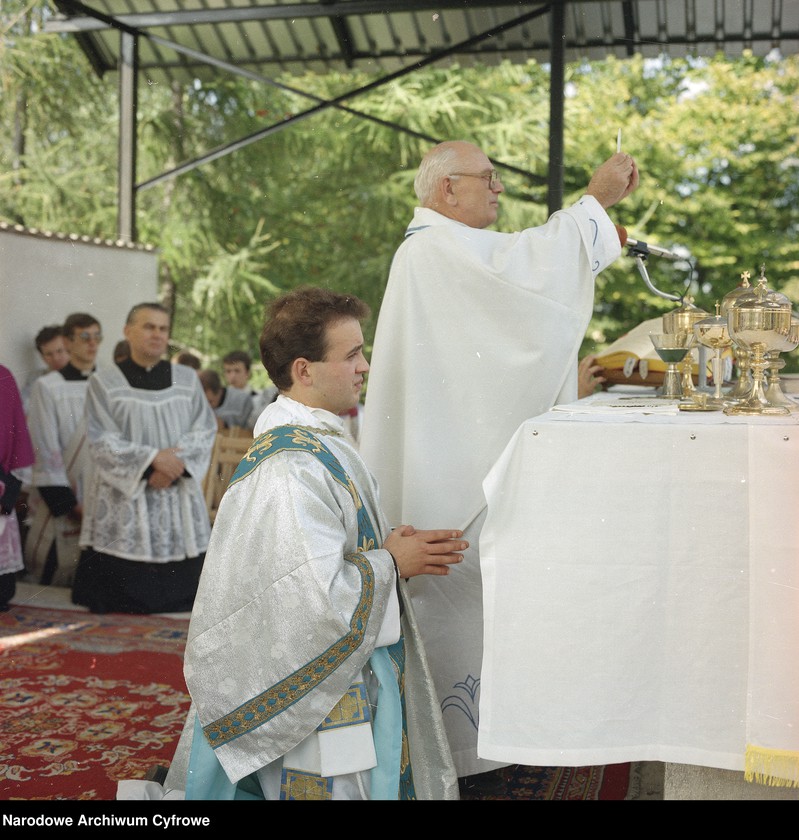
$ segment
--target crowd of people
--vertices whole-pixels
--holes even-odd
[[[2,470],[23,469],[34,451],[32,486],[43,524],[25,540],[38,545],[33,572],[42,583],[72,575],[73,600],[96,612],[191,611],[184,672],[192,703],[165,785],[189,799],[455,799],[462,784],[481,782],[499,766],[477,756],[483,614],[478,538],[485,515],[482,480],[520,423],[560,402],[587,395],[602,383],[601,367],[577,356],[593,307],[595,277],[622,253],[618,234],[606,211],[637,188],[639,175],[633,158],[618,152],[597,168],[580,199],[539,226],[508,234],[489,230],[497,217],[503,181],[486,154],[471,142],[451,141],[436,145],[422,160],[414,184],[419,204],[394,257],[378,319],[365,409],[361,403],[368,363],[360,324],[370,311],[357,297],[308,286],[281,296],[268,309],[258,349],[275,388],[251,394],[249,354],[237,350],[223,359],[223,377],[190,361],[166,362],[170,314],[157,302],[134,306],[123,329],[128,354],[110,368],[94,368],[100,324],[67,319],[62,334],[70,362],[42,376],[31,388],[32,444],[3,439]],[[200,488],[215,434],[233,424],[251,431],[255,442],[230,482],[211,529]]]
[[[4,418],[4,428],[22,427],[22,439],[30,439],[35,458],[30,464],[4,463],[3,487],[14,516],[2,519],[4,547],[0,606],[6,606],[15,593],[17,577],[37,584],[70,587],[74,603],[87,606],[91,611],[141,613],[191,610],[209,533],[205,501],[201,489],[216,431],[234,425],[250,435],[254,424],[254,399],[260,393],[229,383],[222,389],[227,420],[220,419],[206,386],[200,358],[184,350],[169,362],[164,359],[170,332],[170,314],[160,303],[143,303],[131,309],[113,353],[114,366],[97,368],[97,355],[104,336],[100,322],[88,312],[71,312],[62,325],[47,325],[36,335],[34,343],[44,367],[33,372],[20,390],[10,370],[3,368],[3,386],[10,393],[4,407],[11,413],[17,394],[21,410]],[[11,506],[11,469],[21,478]],[[266,388],[268,402],[276,396],[276,389]],[[236,404],[241,409],[234,416],[229,409]]]

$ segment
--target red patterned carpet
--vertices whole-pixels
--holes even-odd
[[[153,765],[169,765],[190,702],[182,675],[182,656],[189,621],[158,616],[92,615],[88,613],[13,605],[0,618],[0,800],[114,800],[118,780],[142,778]]]
[[[495,790],[471,790],[464,784],[461,788],[461,800],[498,801],[574,801],[625,800],[630,792],[631,784],[631,765],[627,763],[603,766],[569,767],[542,767],[519,765],[512,765],[495,772],[498,779]]]
[[[118,780],[142,779],[156,765],[169,766],[190,703],[182,673],[182,659],[189,619],[156,616],[96,615],[84,612],[12,604],[0,619],[0,800],[115,800]],[[632,783],[629,763],[594,767],[566,768],[511,766],[498,772],[498,783],[490,790],[464,790],[463,800],[624,800]]]

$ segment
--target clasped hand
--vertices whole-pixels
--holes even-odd
[[[395,561],[401,577],[406,578],[424,574],[445,575],[449,573],[449,565],[459,563],[464,559],[460,552],[464,551],[470,546],[467,541],[460,539],[463,535],[463,531],[443,530],[416,530],[413,526],[403,525],[393,530],[382,546],[391,553]]]
[[[158,489],[163,489],[169,486],[183,475],[185,468],[185,464],[177,455],[177,448],[161,449],[152,461],[153,471],[148,480],[148,484],[152,487]]]

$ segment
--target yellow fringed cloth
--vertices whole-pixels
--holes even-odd
[[[770,750],[747,744],[745,763],[745,780],[773,787],[799,787],[799,753],[782,750]]]
[[[749,426],[750,491],[749,552],[750,599],[749,604],[749,664],[746,733],[745,780],[769,786],[799,788],[799,557],[796,552],[799,533],[793,495],[787,489],[788,477],[799,475],[799,450],[781,428],[756,422]]]

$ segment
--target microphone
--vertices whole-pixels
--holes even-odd
[[[680,260],[685,258],[667,249],[628,237],[626,229],[619,225],[615,225],[617,230],[622,247],[628,247],[631,255],[640,256],[645,259],[650,254],[672,260]]]

